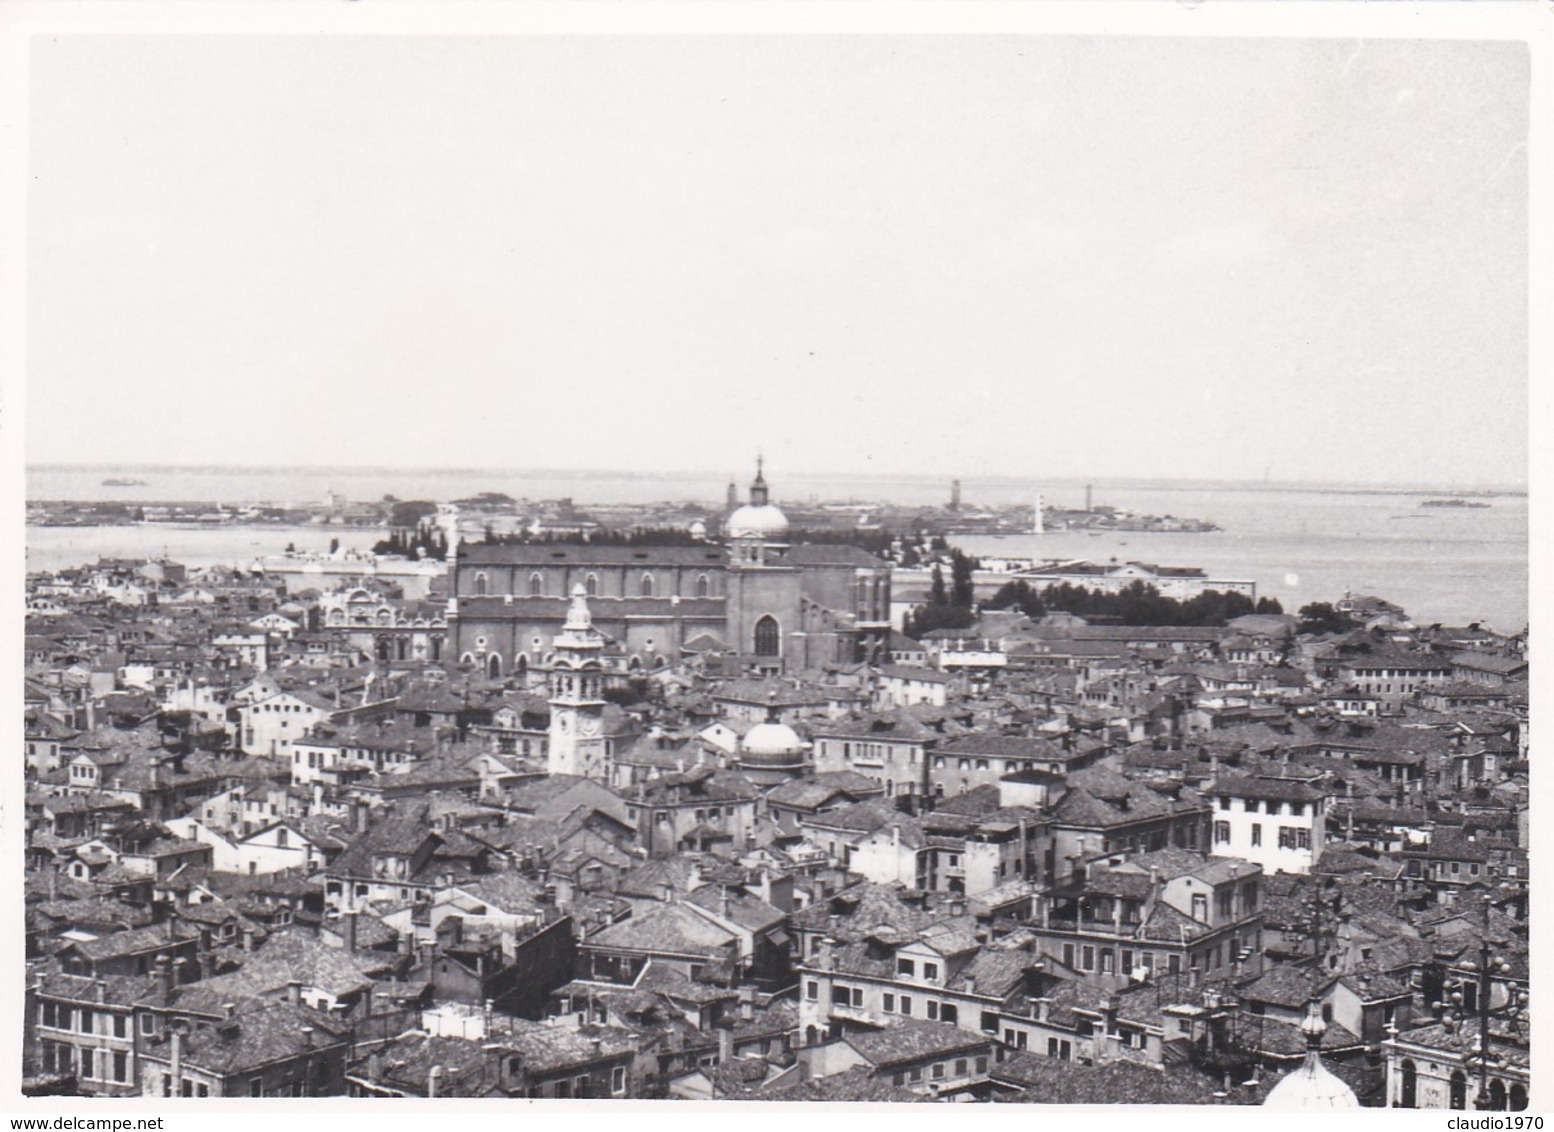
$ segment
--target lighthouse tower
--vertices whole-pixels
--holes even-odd
[[[604,643],[603,636],[592,624],[584,585],[574,586],[568,616],[561,633],[554,638],[555,658],[549,679],[551,713],[548,740],[548,773],[576,775],[607,782],[606,741],[603,735],[603,669],[600,657]]]
[[[1034,513],[1033,534],[1038,535],[1044,534],[1044,514],[1045,506],[1044,495],[1038,494],[1035,502]]]

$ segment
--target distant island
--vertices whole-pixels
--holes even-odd
[[[122,487],[143,486],[147,486],[147,481],[134,478],[107,478],[101,481],[102,486]]]
[[[1428,508],[1488,508],[1492,505],[1485,502],[1468,500],[1457,498],[1450,499],[1434,499],[1421,502],[1418,506]]]

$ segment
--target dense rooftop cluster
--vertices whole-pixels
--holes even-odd
[[[988,612],[969,628],[890,638],[886,655],[798,671],[767,656],[751,667],[710,634],[643,668],[591,623],[579,589],[552,662],[497,677],[446,649],[445,587],[408,599],[378,579],[308,590],[259,573],[110,559],[29,580],[26,638],[26,1082],[29,1092],[112,1096],[611,1097],[778,1100],[1527,1107],[1528,1099],[1528,668],[1524,641],[1476,626],[1420,626],[1380,599],[1346,597],[1350,631],[1302,634],[1296,617],[1253,613],[1222,627],[1088,625],[1076,616]],[[585,774],[558,772],[554,756],[583,737],[598,753]]]

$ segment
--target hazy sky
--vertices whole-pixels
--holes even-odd
[[[33,43],[27,455],[30,461],[722,469],[747,467],[756,447],[790,470],[972,474],[1524,482],[1527,454],[1527,52],[1517,43],[1057,38],[355,38],[65,36]]]

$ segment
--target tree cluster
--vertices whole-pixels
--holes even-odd
[[[588,532],[544,531],[537,534],[526,531],[507,534],[498,534],[488,525],[484,542],[495,545],[586,545],[652,547],[685,547],[706,545],[706,539],[699,539],[686,530],[673,527],[618,529],[602,528]]]
[[[916,639],[935,629],[960,629],[972,627],[976,622],[975,599],[973,574],[978,562],[957,549],[952,551],[950,584],[946,586],[942,566],[936,562],[933,568],[929,602],[909,611],[904,621],[904,633]]]
[[[388,537],[377,542],[372,548],[373,553],[381,555],[396,555],[412,559],[424,557],[441,561],[447,559],[448,545],[446,536],[440,527],[423,523],[413,530],[395,529]]]
[[[1264,597],[1254,602],[1246,595],[1209,590],[1185,601],[1162,596],[1156,587],[1137,581],[1116,594],[1066,583],[1037,590],[1020,578],[1004,585],[984,607],[990,609],[1018,609],[1034,620],[1052,612],[1066,612],[1092,620],[1134,626],[1173,626],[1196,627],[1222,626],[1234,618],[1252,613],[1281,614],[1283,609],[1278,600]]]
[[[892,547],[893,537],[889,532],[881,530],[863,530],[839,528],[792,528],[784,541],[795,544],[803,543],[822,545],[848,545],[855,546],[879,557],[887,556]]]
[[[1298,632],[1305,634],[1343,634],[1361,626],[1360,623],[1328,602],[1319,602],[1305,605],[1299,609]]]
[[[384,499],[391,503],[389,519],[390,526],[412,530],[418,528],[424,520],[437,513],[438,505],[434,502],[422,500],[404,501]]]

